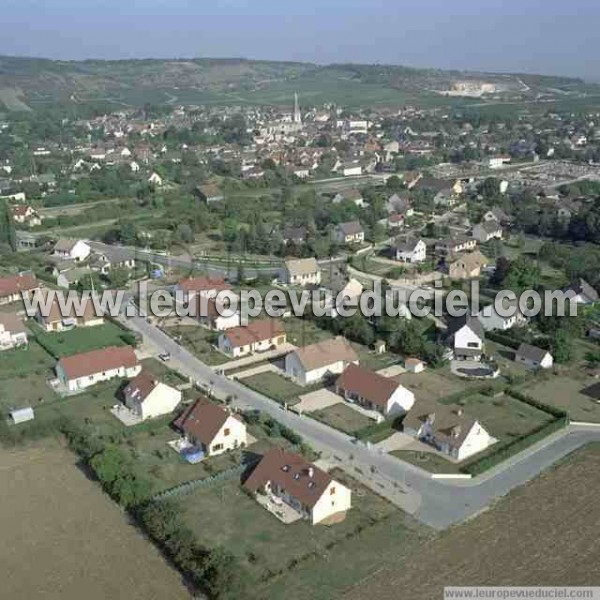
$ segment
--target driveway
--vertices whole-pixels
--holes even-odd
[[[324,388],[299,396],[301,402],[294,406],[295,411],[297,409],[301,412],[310,412],[327,408],[343,401],[342,397]]]

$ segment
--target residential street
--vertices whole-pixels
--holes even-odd
[[[197,382],[201,382],[219,397],[232,397],[234,405],[243,408],[254,408],[269,414],[304,437],[315,449],[323,453],[323,459],[330,463],[339,464],[364,481],[368,479],[374,487],[421,521],[437,529],[442,529],[473,516],[515,487],[533,478],[551,465],[582,445],[594,441],[600,441],[600,427],[572,425],[554,434],[482,476],[472,480],[445,480],[433,479],[430,474],[415,466],[355,442],[348,436],[308,417],[289,412],[273,401],[231,380],[216,373],[143,317],[123,318],[123,322],[129,327],[143,334],[145,345],[171,353],[171,365]]]

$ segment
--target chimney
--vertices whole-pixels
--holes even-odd
[[[309,478],[313,478],[314,476],[314,468],[311,466],[309,466],[308,469],[308,476]]]
[[[456,411],[457,416],[459,416],[459,417],[463,415],[463,410],[462,408],[458,408]]]

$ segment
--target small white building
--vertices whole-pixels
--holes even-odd
[[[33,420],[34,420],[35,416],[33,408],[29,407],[22,408],[10,411],[9,415],[11,420],[13,424],[19,424]]]
[[[73,261],[80,262],[86,260],[89,256],[91,252],[90,246],[82,240],[59,239],[56,243],[53,250],[53,255],[66,259],[75,260]]]
[[[310,285],[318,285],[321,281],[321,272],[318,264],[316,258],[306,258],[304,259],[292,259],[286,260],[280,272],[279,278],[281,282],[290,285],[297,285],[301,286]]]
[[[133,379],[129,383],[124,389],[123,394],[125,405],[138,417],[142,420],[148,419],[168,414],[174,411],[182,399],[182,392],[158,380],[156,376],[147,371],[143,371]]]
[[[425,364],[422,360],[415,358],[406,358],[404,365],[406,372],[416,374],[423,372],[425,369]]]
[[[15,313],[0,313],[0,351],[7,350],[20,346],[25,345],[28,343],[27,331],[22,318]]]
[[[458,318],[451,322],[448,331],[448,338],[453,348],[455,358],[459,360],[480,361],[484,352],[485,332],[480,322],[475,318],[468,317],[466,318]]]
[[[493,304],[488,305],[481,310],[477,316],[478,320],[486,331],[505,331],[517,326],[522,326],[527,323],[527,319],[519,309],[517,301],[511,302],[507,301],[504,303],[511,314],[507,316],[501,316],[498,312]]]
[[[536,369],[547,369],[553,367],[553,357],[550,352],[528,344],[522,343],[519,347],[515,354],[515,361],[529,368]]]
[[[396,260],[406,263],[420,263],[426,260],[426,243],[421,239],[415,239],[414,238],[396,242],[395,255]]]
[[[474,239],[481,243],[485,243],[493,239],[502,239],[503,235],[503,231],[501,225],[494,220],[484,221],[474,226],[472,234]]]

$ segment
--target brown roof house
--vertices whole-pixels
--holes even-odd
[[[33,273],[22,273],[17,275],[0,278],[0,305],[2,305],[18,301],[22,299],[22,293],[25,292],[30,295],[41,286]]]
[[[27,332],[22,318],[15,313],[0,313],[0,351],[11,349],[18,346],[25,345],[28,343]]]
[[[448,270],[450,278],[454,280],[472,279],[480,277],[481,269],[487,265],[489,261],[480,252],[476,251],[471,253],[467,253],[456,256],[456,258],[449,263]]]
[[[413,393],[396,381],[352,363],[344,371],[336,381],[336,391],[349,402],[358,404],[366,409],[375,411],[385,417],[402,415],[409,411],[415,403],[415,397]]]
[[[62,306],[66,310],[62,311],[56,294],[53,293],[50,298],[50,290],[42,290],[39,301],[35,318],[42,328],[48,332],[58,332],[70,329],[77,326],[82,327],[90,327],[104,324],[104,316],[97,311],[92,300],[88,298],[81,301],[81,306],[75,306],[75,302]]]
[[[205,398],[200,398],[183,412],[181,416],[174,422],[174,426],[184,434],[184,443],[181,447],[184,452],[189,455],[194,455],[199,458],[221,454],[228,451],[243,447],[247,444],[247,436],[246,427],[240,418]]]
[[[333,479],[329,474],[310,463],[298,454],[287,452],[279,448],[273,448],[265,454],[244,483],[244,488],[257,495],[258,501],[277,514],[279,512],[277,508],[282,502],[296,513],[298,518],[308,519],[312,524],[334,522],[344,517],[346,512],[351,508],[351,491],[345,486]]]
[[[285,356],[285,375],[304,385],[316,383],[329,374],[340,375],[350,363],[359,364],[359,357],[348,341],[341,337],[337,337],[297,349]]]
[[[148,371],[143,370],[124,388],[123,393],[124,402],[128,409],[138,418],[143,421],[147,419],[169,414],[178,406],[182,398],[182,392],[162,382],[153,374]]]
[[[272,319],[264,319],[258,321],[252,322],[247,326],[235,327],[226,331],[219,336],[218,343],[218,347],[221,352],[233,357],[238,357],[257,352],[263,352],[282,345],[286,344],[286,335],[284,326],[280,321]]]
[[[70,392],[75,392],[86,389],[100,382],[109,380],[118,377],[129,378],[137,376],[141,370],[141,366],[131,346],[117,347],[113,346],[107,348],[95,350],[61,358],[55,368],[59,383]]]
[[[333,234],[335,241],[340,244],[359,244],[364,242],[365,237],[363,228],[359,221],[350,221],[348,222],[341,223],[335,227]]]
[[[428,401],[421,400],[416,403],[408,413],[403,422],[404,432],[434,447],[442,453],[450,456],[456,460],[461,461],[485,450],[497,441],[490,435],[479,421],[466,414],[461,406],[454,404],[448,405],[439,403],[434,400]]]
[[[321,281],[321,273],[316,258],[305,258],[303,259],[292,259],[286,260],[280,272],[279,276],[280,282],[290,285],[298,285],[303,286],[312,284],[317,286]]]

